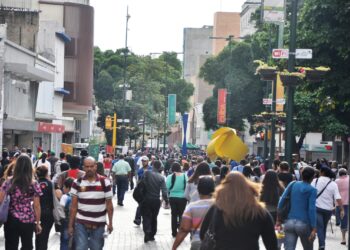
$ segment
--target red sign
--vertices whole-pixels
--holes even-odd
[[[226,122],[226,105],[227,89],[218,89],[218,97],[217,114],[217,123],[220,124],[225,124]]]
[[[51,133],[64,133],[65,131],[65,126],[63,125],[48,123],[43,122],[39,122],[38,127],[38,132]]]
[[[106,145],[106,153],[111,154],[115,153],[113,151],[113,147],[109,145]]]
[[[289,55],[289,50],[287,49],[273,49],[272,54],[272,58],[283,59],[288,59]]]

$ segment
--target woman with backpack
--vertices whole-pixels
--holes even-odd
[[[171,167],[172,174],[167,176],[166,183],[167,188],[169,192],[169,198],[171,210],[171,218],[172,236],[176,238],[178,227],[181,221],[182,215],[185,209],[187,203],[187,199],[185,197],[185,191],[187,180],[187,176],[183,173],[182,173],[180,164],[178,162],[174,162]]]

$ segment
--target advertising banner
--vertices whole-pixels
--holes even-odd
[[[187,155],[187,139],[186,141],[187,131],[188,115],[188,113],[184,113],[186,114],[183,114],[182,118],[183,122],[183,134],[184,134],[183,138],[182,151],[182,156]]]
[[[226,122],[226,105],[227,89],[218,89],[218,97],[217,114],[217,123],[220,124],[225,124]]]
[[[176,120],[176,94],[169,94],[168,97],[168,124],[171,125],[175,124]]]

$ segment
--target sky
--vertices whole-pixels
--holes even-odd
[[[241,7],[245,0],[90,0],[90,4],[94,7],[95,16],[94,35],[94,44],[104,51],[109,49],[114,50],[125,47],[126,23],[127,7],[128,5],[130,16],[128,26],[128,46],[131,51],[139,55],[147,55],[151,53],[157,53],[165,51],[169,51],[182,52],[183,40],[183,28],[199,28],[205,25],[213,25],[214,13],[219,11],[228,12],[241,12]]]

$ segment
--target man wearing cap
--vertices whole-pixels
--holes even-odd
[[[120,153],[119,157],[119,161],[115,163],[112,169],[112,171],[115,176],[117,187],[118,206],[123,206],[124,197],[125,193],[128,189],[128,182],[131,170],[131,168],[128,162],[124,160],[124,155]]]

